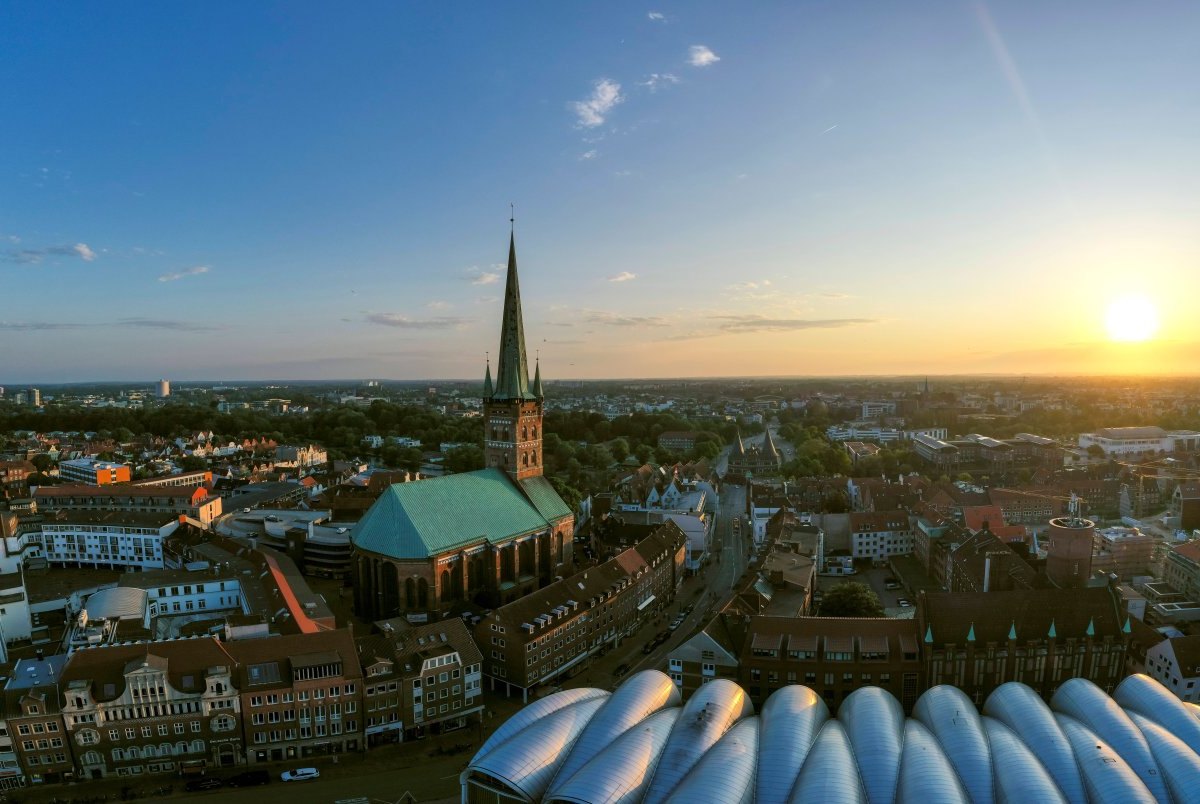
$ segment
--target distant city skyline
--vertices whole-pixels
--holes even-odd
[[[516,204],[516,239],[529,350],[540,353],[544,379],[901,375],[1196,374],[1200,335],[1194,300],[1200,292],[1200,162],[1194,155],[1200,7],[1176,1],[1145,8],[1105,2],[872,6],[695,3],[425,7],[386,4],[139,6],[136,15],[80,2],[44,6],[2,2],[0,74],[12,114],[0,142],[0,385],[186,380],[479,379],[498,340],[510,201]]]

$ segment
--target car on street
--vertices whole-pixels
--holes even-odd
[[[213,778],[203,778],[192,780],[186,783],[185,788],[187,791],[192,792],[217,789],[223,787],[223,783],[219,779]]]
[[[620,678],[624,676],[630,669],[628,664],[623,663],[616,668],[613,673],[614,678]]]
[[[270,773],[265,770],[250,770],[236,775],[226,780],[227,785],[235,787],[242,787],[264,785],[270,783]]]
[[[314,780],[320,777],[319,769],[309,767],[286,771],[281,774],[281,780],[285,782]]]
[[[668,626],[668,630],[672,632],[678,629],[682,624],[685,618],[681,615],[675,618]]]
[[[903,608],[912,607],[912,603],[908,600],[904,598],[899,598],[897,601],[897,605]]]

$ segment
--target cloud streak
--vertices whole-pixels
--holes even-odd
[[[159,276],[157,281],[162,282],[170,282],[179,280],[187,277],[205,274],[210,271],[210,267],[202,265],[192,267],[181,271],[164,274]]]
[[[608,278],[608,282],[627,282],[636,279],[637,275],[634,273],[628,271],[624,271]]]
[[[82,328],[84,325],[75,323],[32,321],[34,322],[10,322],[0,321],[0,331],[46,331],[76,329]]]
[[[468,276],[468,280],[474,285],[488,285],[497,283],[500,279],[500,271],[481,271],[476,269]]]
[[[663,13],[656,11],[649,11],[647,14],[647,18],[652,21],[665,21],[665,16]]]
[[[421,330],[453,329],[466,323],[465,319],[447,316],[424,319],[415,319],[401,314],[391,313],[366,313],[362,319],[368,323],[395,328]]]
[[[590,323],[624,327],[666,327],[671,325],[667,319],[657,316],[637,316],[598,311],[584,311],[584,320]]]
[[[704,45],[693,45],[689,47],[688,63],[693,66],[698,67],[707,67],[721,60],[711,49]]]
[[[196,332],[207,331],[216,331],[222,328],[217,326],[167,319],[125,318],[115,322],[112,326],[136,328],[145,328],[178,331]]]
[[[681,81],[675,74],[667,73],[651,73],[644,81],[638,82],[638,85],[647,89],[653,93],[677,84]]]
[[[77,243],[72,245],[64,245],[52,246],[39,249],[27,249],[13,250],[6,253],[4,259],[9,262],[18,264],[33,265],[42,263],[49,256],[63,256],[79,258],[86,262],[92,262],[98,257],[94,250],[84,243]]]
[[[878,323],[878,319],[859,318],[813,319],[770,318],[756,315],[723,315],[714,317],[720,330],[730,333],[777,332],[816,329],[844,328]]]
[[[585,128],[594,128],[603,124],[613,108],[625,99],[621,94],[621,84],[606,78],[602,78],[594,81],[591,95],[585,100],[572,102],[568,105],[577,117],[577,126]]]

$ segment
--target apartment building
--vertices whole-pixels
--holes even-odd
[[[502,684],[506,692],[520,691],[524,700],[532,688],[584,668],[589,657],[604,647],[616,645],[633,634],[673,600],[683,577],[687,537],[675,523],[667,522],[637,544],[600,565],[548,585],[486,615],[475,627],[475,640],[484,655],[484,671],[493,689]]]
[[[149,643],[116,645],[78,650],[72,653],[61,677],[62,715],[74,749],[81,778],[129,777],[235,765],[243,761],[241,703],[234,681],[234,662],[215,638],[205,637]]]
[[[379,633],[356,640],[363,676],[364,734],[368,746],[438,734],[464,727],[479,719],[482,708],[482,656],[464,622],[458,617],[415,627],[400,618],[375,623]]]
[[[1189,600],[1200,600],[1200,540],[1193,540],[1176,546],[1167,553],[1163,569],[1163,580]]]
[[[914,531],[906,511],[900,510],[875,512],[854,512],[849,514],[852,554],[855,559],[868,558],[877,562],[885,562],[890,556],[913,554],[915,542]]]
[[[208,470],[200,470],[130,481],[131,485],[144,488],[191,487],[200,486],[211,487],[213,479],[212,472]]]
[[[15,461],[0,461],[0,496],[7,492],[9,494],[18,494],[26,492],[29,475],[35,474],[37,470],[33,463],[23,460]]]
[[[1200,703],[1200,635],[1189,635],[1165,639],[1149,648],[1146,653],[1145,672],[1157,680],[1181,700],[1190,703]]]
[[[137,513],[164,513],[190,517],[206,528],[223,513],[223,501],[219,496],[211,495],[206,486],[148,486],[136,485],[104,486],[64,485],[39,487],[34,495],[39,511],[50,513],[61,511],[123,511]]]
[[[223,645],[236,664],[236,684],[240,693],[246,760],[251,763],[297,759],[361,750],[364,746],[362,735],[363,676],[350,629],[341,629],[263,638],[235,640]]]
[[[889,690],[909,712],[923,689],[923,669],[916,623],[910,619],[754,616],[750,618],[739,654],[739,681],[759,707],[774,690],[790,684],[803,684],[817,692],[833,710],[854,690],[864,686],[877,686]]]
[[[130,482],[131,476],[129,465],[100,460],[94,457],[78,458],[59,462],[59,474],[64,480],[96,486]]]
[[[23,770],[22,785],[60,782],[74,777],[74,763],[60,707],[59,682],[67,657],[63,654],[46,658],[18,660],[4,688],[6,721],[19,767]]]
[[[43,556],[52,564],[67,566],[135,570],[163,568],[163,541],[180,526],[179,516],[168,513],[150,513],[119,511],[64,510],[44,519],[39,532],[28,534],[27,539],[40,548]]]

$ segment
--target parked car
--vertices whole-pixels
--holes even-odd
[[[658,643],[652,639],[651,641],[646,643],[643,647],[642,652],[644,655],[648,655],[656,648]]]
[[[234,787],[240,787],[264,785],[270,783],[270,774],[267,770],[249,770],[229,778],[226,782],[227,784]]]
[[[885,582],[885,589],[890,590],[896,590],[902,587],[897,581],[890,580]]]
[[[912,603],[908,600],[904,598],[899,598],[897,601],[897,605],[904,608],[911,607]]]
[[[613,674],[615,678],[620,678],[624,676],[630,670],[629,665],[623,663],[615,669]]]
[[[683,621],[683,617],[677,617],[668,625],[668,630],[672,632],[679,628]]]
[[[223,787],[223,783],[219,780],[215,778],[201,778],[188,781],[185,786],[186,790],[192,792],[216,789]]]
[[[309,767],[286,771],[281,774],[281,780],[285,782],[314,780],[320,777],[319,769]]]

